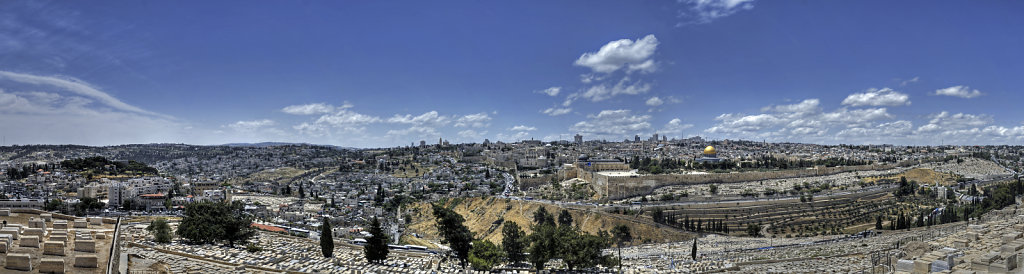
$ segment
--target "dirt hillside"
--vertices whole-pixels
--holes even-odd
[[[562,209],[558,206],[526,201],[519,201],[492,197],[481,198],[455,199],[450,201],[445,205],[454,206],[454,210],[466,219],[465,225],[473,232],[475,237],[489,240],[497,244],[501,244],[503,221],[508,220],[516,223],[529,234],[533,214],[543,206],[549,212],[556,216]],[[674,229],[638,222],[631,221],[632,217],[601,212],[569,209],[575,223],[580,226],[582,231],[593,234],[601,230],[608,231],[617,225],[622,224],[629,226],[634,236],[634,243],[649,242],[671,242],[692,239],[691,234]],[[422,235],[423,239],[408,239],[412,243],[424,244],[423,240],[438,241],[437,232],[430,204],[426,203],[420,203],[410,208],[411,223],[407,234],[416,233]]]

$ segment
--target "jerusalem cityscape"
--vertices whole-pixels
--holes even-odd
[[[910,273],[1024,273],[1024,143],[1024,1],[776,1],[750,0],[582,1],[0,1],[0,273],[164,274],[169,273]]]

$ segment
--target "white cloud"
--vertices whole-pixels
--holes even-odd
[[[164,116],[159,114],[141,109],[123,102],[116,98],[80,80],[68,77],[55,77],[41,76],[4,71],[0,71],[0,79],[5,79],[17,82],[34,85],[45,85],[54,87],[96,100],[103,104],[118,110],[157,116]]]
[[[556,87],[551,87],[543,90],[537,91],[535,92],[545,94],[549,96],[556,96],[560,93],[561,89],[561,87]]]
[[[332,112],[337,108],[329,104],[321,103],[312,103],[314,104],[294,105],[284,107],[281,111],[288,114],[299,115],[305,115],[324,114]],[[353,105],[346,103],[338,108],[337,109],[342,109],[351,108]]]
[[[190,129],[189,125],[161,115],[139,115],[152,112],[130,108],[117,108],[104,104],[102,108],[95,106],[95,97],[86,97],[79,93],[66,91],[67,86],[53,85],[47,82],[22,82],[33,86],[26,88],[34,91],[20,92],[10,92],[0,89],[0,130],[6,138],[7,144],[62,144],[107,145],[133,143],[172,142],[188,142],[197,143],[208,142],[206,132],[201,133]]]
[[[486,127],[490,125],[489,121],[493,119],[485,112],[481,112],[481,113],[466,115],[457,119],[456,123],[453,125],[456,127],[466,127],[481,128]]]
[[[516,142],[520,141],[525,140],[529,137],[529,132],[516,132],[512,134],[499,133],[496,135],[496,139],[501,141],[510,142]]]
[[[905,94],[897,92],[889,88],[875,89],[871,88],[863,93],[855,93],[848,96],[842,103],[843,105],[858,106],[901,106],[910,104],[909,96]]]
[[[657,39],[654,35],[648,35],[644,37],[636,40],[624,39],[612,41],[603,46],[596,52],[588,52],[583,54],[575,61],[574,65],[590,68],[592,71],[600,73],[610,73],[626,67],[627,72],[639,71],[642,72],[653,72],[656,68],[656,64],[651,58],[655,52],[659,43]]]
[[[446,125],[450,122],[452,118],[447,116],[439,115],[438,111],[430,111],[417,116],[411,116],[410,114],[402,115],[397,114],[387,120],[387,122],[392,123],[410,124],[419,125],[428,125],[441,126]]]
[[[693,127],[693,124],[689,124],[683,123],[682,119],[676,118],[670,121],[660,130],[658,130],[658,133],[667,136],[681,136],[682,131]]]
[[[938,95],[959,97],[964,98],[973,98],[983,95],[980,91],[976,89],[971,89],[967,86],[960,85],[947,88],[939,89],[934,92],[933,95]]]
[[[546,114],[550,116],[558,116],[566,114],[571,112],[573,108],[560,108],[552,107],[541,111],[541,113]]]
[[[337,126],[365,125],[366,124],[381,122],[381,119],[377,117],[358,113],[348,110],[343,109],[331,114],[321,116],[316,121],[316,123],[320,123],[328,125]]]
[[[919,77],[914,77],[911,79],[905,80],[900,83],[900,86],[905,86],[909,84],[918,82],[919,81]]]
[[[798,103],[785,105],[770,105],[761,109],[764,113],[752,115],[736,114],[723,114],[714,119],[719,122],[704,132],[726,135],[735,138],[758,139],[771,139],[781,141],[822,141],[829,137],[828,132],[840,132],[845,136],[851,136],[882,125],[880,121],[893,118],[885,108],[854,109],[842,108],[829,112],[822,112],[819,99],[807,99]]]
[[[580,80],[582,83],[589,84],[589,83],[602,81],[607,78],[607,75],[599,75],[592,73],[586,73],[588,74],[584,74],[580,75]]]
[[[834,112],[824,113],[820,116],[820,120],[836,125],[840,125],[850,127],[866,124],[874,121],[893,118],[892,117],[885,108],[861,109],[849,110],[845,108],[842,108]]]
[[[769,106],[761,109],[763,111],[767,112],[788,113],[811,113],[820,111],[819,104],[820,106],[820,99],[806,99],[796,104],[785,105]]]
[[[645,103],[645,104],[649,106],[659,106],[663,104],[664,102],[664,101],[656,96],[647,99]]]
[[[482,142],[483,136],[487,134],[487,131],[483,131],[481,132],[470,129],[460,131],[457,133],[463,142]]]
[[[929,116],[930,120],[928,124],[922,126],[917,129],[918,132],[927,133],[931,132],[957,130],[974,127],[981,127],[989,124],[993,122],[993,118],[987,115],[977,115],[960,113],[952,114],[946,111],[944,111]]]
[[[631,73],[637,71],[644,73],[651,73],[657,71],[657,65],[654,60],[649,59],[639,64],[629,64],[627,69],[627,73]]]
[[[723,114],[713,119],[720,122],[706,131],[710,133],[736,133],[753,132],[776,126],[784,122],[784,121],[770,114],[747,115],[735,114]]]
[[[686,6],[686,9],[679,12],[681,18],[686,21],[680,22],[677,26],[692,24],[706,24],[723,17],[729,16],[739,11],[752,9],[754,0],[678,0],[678,2]]]
[[[875,143],[885,143],[892,142],[892,138],[907,137],[912,133],[913,123],[905,120],[900,120],[898,121],[883,123],[868,127],[855,127],[844,129],[837,133],[836,136],[840,138],[862,140],[872,140],[877,142]]]
[[[535,127],[523,125],[518,125],[509,129],[509,131],[534,131],[538,129]]]
[[[1011,127],[992,125],[994,121],[992,116],[984,114],[951,113],[946,111],[929,115],[927,123],[915,128],[914,122],[904,119],[889,121],[896,118],[884,108],[851,109],[844,107],[831,111],[821,111],[818,99],[808,99],[796,104],[768,106],[761,109],[763,113],[751,115],[729,113],[720,115],[716,119],[717,123],[703,131],[708,133],[717,134],[719,138],[730,138],[794,142],[830,143],[913,144],[1002,144],[1024,142],[1024,126]]]
[[[331,113],[322,115],[312,122],[305,122],[292,127],[300,133],[316,137],[331,136],[338,134],[348,135],[355,134],[364,134],[366,128],[365,126],[369,124],[381,122],[381,118],[374,116],[362,114],[356,112],[348,109],[343,108]]]
[[[261,128],[275,125],[276,123],[275,121],[267,119],[261,119],[263,120],[240,121],[227,125],[227,127],[237,130],[242,131],[251,131],[256,130]]]
[[[651,115],[633,115],[630,110],[618,109],[620,110],[606,110],[602,111],[596,115],[588,115],[589,120],[578,122],[569,128],[570,132],[578,132],[584,135],[593,136],[600,138],[621,138],[652,129],[649,122]]]
[[[393,130],[389,130],[385,133],[389,136],[394,137],[413,135],[417,137],[437,137],[441,134],[437,132],[435,128],[426,126],[413,126],[405,129]]]
[[[625,77],[613,86],[608,86],[607,84],[603,84],[592,86],[579,96],[583,98],[588,99],[594,102],[602,101],[618,95],[636,95],[646,93],[651,89],[651,85],[643,82],[640,80],[630,83],[630,77]],[[568,98],[567,99],[567,103],[571,103]],[[565,106],[569,105],[563,104]]]

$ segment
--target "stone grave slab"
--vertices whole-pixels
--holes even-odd
[[[87,228],[88,226],[88,221],[87,223],[86,219],[76,219],[75,221],[74,219],[73,227],[76,228]]]
[[[39,236],[25,236],[20,239],[20,243],[19,246],[22,247],[31,247],[38,248],[39,246],[40,241],[39,240]]]
[[[61,258],[41,258],[39,265],[39,273],[65,273],[65,261]]]
[[[96,244],[95,241],[91,240],[77,240],[77,238],[74,242],[74,251],[78,251],[85,252],[95,253]]]
[[[98,268],[98,257],[95,255],[76,255],[74,262],[74,267],[91,268]]]
[[[27,230],[26,228],[23,234],[23,235],[30,236],[43,236],[45,231],[44,228],[28,228]]]
[[[65,256],[65,242],[53,241],[45,241],[43,247],[44,251],[44,255],[50,255]]]
[[[30,254],[20,253],[14,253],[6,255],[6,263],[5,268],[17,270],[30,271],[32,270],[31,262],[31,258]]]

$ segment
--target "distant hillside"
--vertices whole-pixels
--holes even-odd
[[[358,150],[358,148],[344,147],[329,145],[302,143],[276,142],[261,142],[259,143],[233,143],[223,144],[220,146],[235,147],[263,147],[286,146],[318,146],[331,147],[336,149],[349,150]]]
[[[297,145],[310,145],[305,143],[298,143],[278,142],[262,142],[258,143],[232,143],[224,144],[221,146],[240,147],[268,147],[274,146]]]
[[[158,170],[143,163],[129,160],[124,162],[118,161],[112,161],[98,155],[97,157],[92,157],[66,160],[61,162],[61,167],[71,171],[84,172],[100,175],[120,175],[124,174],[143,175],[158,175]]]

